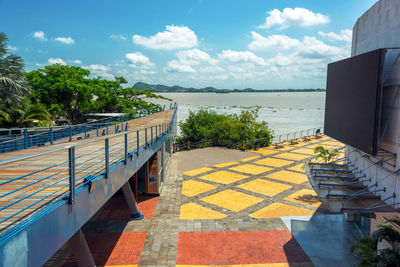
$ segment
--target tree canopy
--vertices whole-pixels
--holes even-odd
[[[147,102],[145,99],[154,98],[159,98],[168,99],[157,95],[148,90],[136,90],[132,88],[125,88],[121,85],[128,83],[124,77],[115,77],[114,81],[106,80],[100,77],[94,78],[89,77],[90,71],[80,67],[55,64],[40,69],[31,71],[26,74],[27,79],[32,86],[31,95],[31,101],[34,103],[42,103],[49,109],[54,118],[65,118],[72,124],[83,122],[87,113],[99,112],[114,112],[123,113],[136,112],[144,110],[149,111],[158,111],[162,108],[158,105]]]
[[[24,97],[28,93],[29,89],[29,85],[26,80],[24,74],[24,66],[22,58],[9,52],[6,45],[8,40],[4,33],[0,32],[0,104],[9,104],[15,107],[19,106]]]
[[[268,124],[265,122],[260,122],[256,121],[258,114],[258,109],[249,110],[245,110],[239,114],[226,115],[228,114],[218,114],[214,111],[203,109],[196,112],[190,111],[189,116],[185,121],[181,121],[179,124],[181,131],[181,137],[177,142],[185,143],[188,141],[195,143],[202,140],[206,141],[213,140],[216,145],[221,144],[225,145],[229,141],[232,147],[242,148],[242,141],[260,140],[260,145],[266,146],[270,144],[272,139],[272,131],[268,128]]]
[[[124,87],[128,82],[124,77],[116,77],[112,80],[107,80],[100,77],[94,78],[90,76],[90,71],[80,67],[57,64],[46,66],[41,69],[33,70],[27,73],[24,72],[24,66],[22,58],[9,52],[7,48],[7,36],[0,31],[0,127],[26,127],[51,125],[55,122],[67,120],[71,124],[81,123],[85,121],[87,113],[122,113],[153,112],[161,110],[161,106],[147,101],[151,98],[158,98],[169,99],[155,94],[151,91],[146,89],[137,90],[130,87]]]

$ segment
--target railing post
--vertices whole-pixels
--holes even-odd
[[[125,140],[125,165],[127,164],[128,160],[128,135],[126,132],[124,136],[125,138],[124,142]]]
[[[105,141],[105,177],[108,178],[109,176],[109,138],[106,138]]]
[[[151,141],[153,144],[153,126],[151,126]]]
[[[84,139],[88,138],[87,137],[87,131],[86,124],[84,124]]]
[[[156,141],[158,138],[158,127],[156,124],[155,128],[156,130],[156,134],[155,132],[156,136]]]
[[[187,149],[190,150],[190,141],[188,141],[187,144]]]
[[[147,128],[145,128],[145,146],[147,149]]]
[[[126,122],[125,132],[126,131],[128,131],[128,122]]]
[[[24,132],[24,147],[26,150],[29,146],[29,141],[28,137],[29,138],[27,129],[25,127]]]
[[[53,131],[53,127],[49,127],[50,140],[50,144],[53,145],[54,141]]]
[[[168,109],[172,109],[172,103],[170,103],[170,108]]]
[[[106,124],[106,135],[110,134],[109,133],[108,128],[108,124]]]
[[[68,148],[69,158],[69,204],[71,204],[75,203],[75,148],[76,147],[72,146]]]
[[[204,148],[204,139],[201,139],[201,147]]]
[[[137,130],[137,156],[139,153],[139,130]]]
[[[71,143],[72,139],[72,126],[69,126],[69,140]]]
[[[242,141],[242,150],[245,151],[246,149],[246,141]]]

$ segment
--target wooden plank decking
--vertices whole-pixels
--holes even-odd
[[[69,191],[69,172],[68,149],[62,149],[76,144],[75,150],[76,182],[77,186],[81,184],[87,174],[94,175],[104,171],[105,155],[105,138],[109,139],[110,165],[123,159],[125,155],[125,133],[121,133],[70,142],[0,154],[0,161],[13,159],[39,153],[45,154],[6,163],[0,164],[0,221],[9,218],[0,224],[0,235],[5,231],[25,218],[29,217],[41,208]],[[137,145],[137,130],[153,126],[153,138],[160,134],[168,129],[174,110],[173,109],[129,121],[128,130],[128,152],[136,151]],[[145,130],[139,130],[139,147],[143,147],[145,143]],[[151,142],[151,130],[147,129],[147,141]]]

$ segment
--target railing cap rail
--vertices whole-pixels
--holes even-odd
[[[107,139],[116,137],[135,132],[143,130],[152,127],[150,126],[146,127],[128,131],[120,133],[108,135],[108,136],[97,138],[93,140],[88,141],[76,144],[71,144],[66,146],[53,149],[37,153],[26,155],[19,157],[0,161],[0,165],[22,160],[51,153],[67,149],[71,147],[75,147],[91,143],[96,142]],[[161,125],[166,123],[160,123],[156,125]]]

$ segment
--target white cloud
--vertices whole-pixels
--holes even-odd
[[[167,63],[166,72],[174,72],[191,73],[195,73],[196,71],[189,65],[185,65],[180,62],[176,60],[172,60]]]
[[[205,52],[198,49],[193,49],[191,50],[186,50],[180,51],[176,53],[177,60],[173,60],[168,62],[165,71],[168,72],[174,72],[193,73],[198,72],[192,67],[199,66],[204,70],[204,66],[215,66],[219,61],[213,58]]]
[[[8,50],[13,51],[17,51],[18,49],[19,48],[9,45],[7,47]]]
[[[252,33],[251,31],[252,37],[252,41],[248,46],[249,50],[260,51],[281,50],[285,50],[292,49],[298,47],[301,43],[299,40],[291,38],[285,35],[272,35],[265,37],[253,31]]]
[[[70,60],[71,63],[76,64],[82,64],[82,61],[80,60]]]
[[[66,65],[66,62],[60,58],[49,58],[48,61],[49,64],[54,65],[52,64],[57,64]]]
[[[154,65],[147,56],[144,55],[140,52],[137,52],[133,53],[129,53],[125,54],[125,57],[132,63],[136,65],[137,64],[141,64],[147,66],[152,66]]]
[[[349,52],[348,50],[341,47],[327,45],[321,41],[316,39],[315,37],[311,37],[305,36],[301,46],[299,47],[298,52],[301,55],[307,57],[312,57],[310,58],[317,57],[330,58],[334,60],[338,60],[344,58],[348,56]]]
[[[114,79],[114,75],[113,75],[108,72],[112,69],[108,66],[97,64],[90,64],[92,65],[84,66],[82,67],[89,70],[91,70],[90,71],[92,75],[99,76],[106,79]]]
[[[283,51],[288,51],[295,54],[299,54],[305,57],[320,57],[334,59],[334,60],[343,58],[348,56],[349,51],[346,47],[334,46],[328,45],[314,37],[305,36],[302,41],[297,39],[291,38],[285,35],[272,35],[265,37],[257,33],[252,32],[252,36],[253,40],[248,46],[250,50],[259,51],[269,52],[274,51],[278,52]]]
[[[110,35],[111,40],[112,39],[116,39],[116,40],[120,39],[121,40],[127,40],[127,37],[121,34],[114,34]]]
[[[75,43],[75,40],[70,37],[56,37],[54,40],[62,43],[70,45]]]
[[[190,48],[194,47],[198,45],[198,40],[196,34],[192,30],[185,26],[181,26],[167,25],[165,31],[161,32],[149,37],[145,37],[138,35],[134,35],[132,39],[135,44],[143,46],[150,49],[161,50],[170,50],[179,49]]]
[[[45,34],[43,31],[38,31],[33,33],[33,37],[38,39],[42,41],[47,41],[47,37],[46,39]]]
[[[340,34],[339,34],[332,32],[325,33],[321,31],[318,32],[319,35],[326,38],[331,41],[338,41],[351,42],[352,40],[352,30],[344,29],[346,30],[341,30]]]
[[[202,63],[216,64],[218,61],[209,56],[207,53],[202,51],[198,49],[191,49],[193,50],[188,50],[180,51],[176,53],[176,56],[181,63],[187,65],[198,65]]]
[[[247,62],[254,63],[260,65],[266,65],[266,64],[263,58],[257,56],[253,53],[249,51],[233,51],[229,49],[230,50],[223,50],[218,56],[219,58],[229,60],[227,61],[234,62]]]
[[[277,9],[272,10],[267,12],[268,15],[264,24],[257,27],[267,29],[279,24],[281,30],[292,26],[311,26],[328,23],[330,19],[324,15],[319,13],[315,13],[309,10],[304,8],[300,8],[296,7],[297,8],[285,8],[281,11]]]

